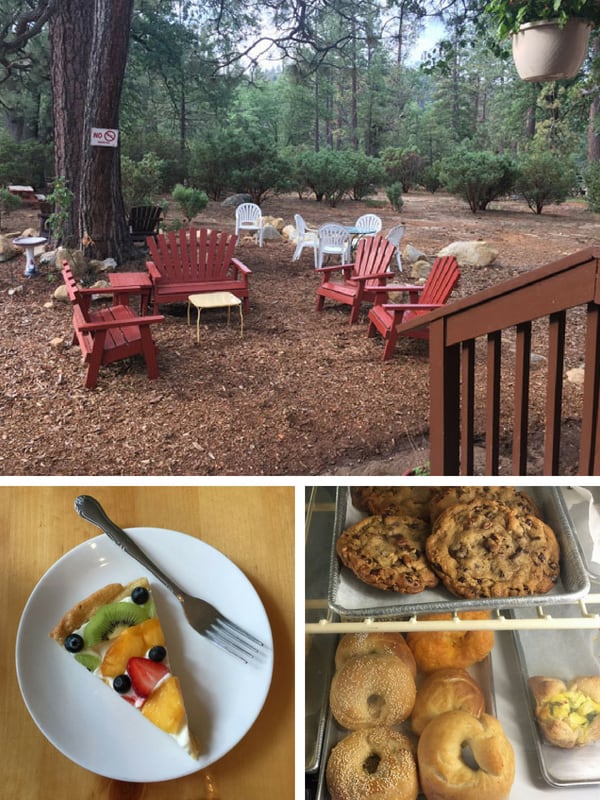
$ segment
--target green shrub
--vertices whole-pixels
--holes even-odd
[[[462,197],[468,204],[473,213],[485,210],[490,202],[512,190],[518,174],[516,166],[509,156],[496,154],[489,151],[471,151],[467,145],[460,145],[452,155],[442,160],[440,167],[440,183],[451,193]]]
[[[14,142],[7,134],[0,133],[0,185],[20,184],[32,186],[39,191],[45,193],[46,188],[48,171],[51,167],[51,149],[49,145],[45,145],[33,139],[29,139],[18,143]]]
[[[0,231],[1,229],[2,216],[7,216],[21,206],[22,202],[20,197],[11,193],[5,188],[0,188]]]
[[[344,163],[348,172],[348,176],[351,181],[350,193],[353,200],[360,201],[371,195],[376,193],[377,186],[384,180],[384,172],[380,160],[361,151],[344,151],[343,154]]]
[[[386,147],[382,153],[382,165],[388,181],[392,184],[397,182],[401,183],[404,194],[418,184],[422,168],[422,158],[419,153],[413,150],[404,150],[400,148],[392,147]]]
[[[211,199],[219,200],[233,183],[232,172],[236,147],[229,137],[223,131],[216,136],[209,134],[201,141],[194,141],[190,147],[188,175],[191,181],[196,185],[202,185]]]
[[[439,165],[432,165],[425,168],[423,171],[421,180],[425,189],[433,194],[440,188]]]
[[[51,240],[58,245],[62,244],[63,246],[72,244],[72,231],[69,231],[70,223],[70,210],[74,196],[72,190],[68,187],[66,179],[62,176],[58,176],[53,180],[51,193],[46,196],[46,201],[53,210],[50,214],[47,221],[47,226],[51,236]]]
[[[515,186],[516,190],[523,195],[530,209],[537,214],[541,214],[544,206],[550,203],[558,204],[565,201],[573,188],[576,180],[576,171],[566,158],[549,151],[531,152],[522,157],[519,163],[519,174]]]
[[[402,195],[402,184],[399,182],[395,182],[386,188],[386,194],[391,205],[394,210],[399,212],[401,209],[404,203]]]
[[[205,208],[208,203],[208,196],[204,191],[196,189],[192,187],[186,187],[181,184],[177,184],[174,188],[172,194],[174,201],[177,203],[183,214],[187,223],[191,222],[191,220]]]
[[[596,161],[589,166],[585,174],[585,178],[587,187],[587,194],[586,198],[589,209],[594,212],[600,212],[600,161]]]
[[[298,187],[309,187],[318,201],[325,200],[331,207],[335,207],[344,196],[352,191],[356,178],[354,171],[350,166],[347,152],[341,151],[334,151],[328,147],[317,152],[306,150],[298,152],[293,169],[293,182]]]
[[[161,191],[165,169],[165,163],[152,152],[147,152],[140,161],[135,161],[126,156],[121,156],[121,178],[123,199],[127,210],[134,206],[151,205],[156,205],[156,197]]]

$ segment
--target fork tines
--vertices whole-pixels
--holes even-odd
[[[237,625],[226,618],[222,617],[218,617],[203,634],[215,644],[236,657],[245,663],[254,658],[259,654],[260,650],[265,645],[261,641]]]

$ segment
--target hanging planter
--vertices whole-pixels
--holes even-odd
[[[580,19],[570,19],[562,27],[558,20],[544,20],[526,23],[520,27],[519,31],[511,35],[513,57],[519,77],[525,81],[536,82],[574,78],[579,71],[587,54],[591,29],[591,23]]]
[[[576,76],[586,58],[591,30],[600,28],[600,0],[489,0],[485,9],[497,26],[497,34],[500,39],[511,36],[513,56],[519,76],[526,81],[545,81],[572,78]]]

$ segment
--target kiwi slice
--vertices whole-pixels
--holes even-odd
[[[101,662],[99,657],[93,654],[89,653],[79,653],[74,656],[75,660],[81,664],[87,669],[91,672],[94,672],[99,666]]]
[[[121,602],[116,602],[105,605],[96,612],[90,620],[83,631],[84,647],[90,648],[102,641],[109,639],[118,628],[129,627],[139,624],[148,618],[148,608],[131,603]]]

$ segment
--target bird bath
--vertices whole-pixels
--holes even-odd
[[[26,258],[25,277],[32,277],[36,275],[37,271],[34,260],[35,248],[45,243],[47,239],[43,237],[35,237],[20,237],[13,240],[13,244],[25,248]]]

